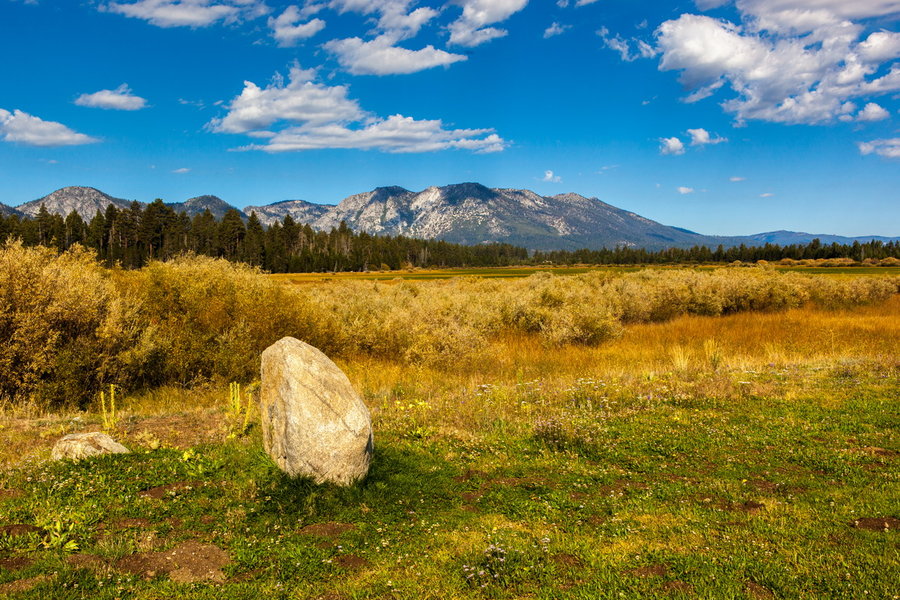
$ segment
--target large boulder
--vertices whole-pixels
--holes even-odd
[[[369,411],[343,372],[321,351],[297,339],[285,337],[262,352],[260,406],[264,447],[278,466],[289,475],[310,477],[318,483],[331,482],[340,485],[350,485],[367,474],[373,451],[373,437]]]
[[[78,460],[96,455],[130,453],[129,449],[118,443],[106,433],[98,432],[80,433],[66,435],[58,441],[52,449],[51,456],[53,460],[69,459]]]

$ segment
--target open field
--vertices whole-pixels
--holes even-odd
[[[332,281],[372,280],[379,281],[448,279],[458,277],[473,277],[493,279],[519,278],[545,272],[557,275],[574,275],[592,272],[627,273],[650,269],[655,270],[677,270],[687,268],[699,270],[721,269],[723,265],[688,266],[676,265],[654,265],[652,266],[595,266],[573,267],[515,267],[424,269],[415,269],[392,271],[349,272],[327,273],[283,273],[268,275],[275,281],[295,284]],[[808,274],[835,276],[839,275],[900,276],[900,267],[827,267],[781,266],[777,265],[770,267],[780,272],[792,272]]]
[[[0,432],[0,573],[0,598],[315,598],[333,600],[363,598],[894,598],[900,596],[900,387],[900,296],[895,294],[860,305],[801,305],[718,314],[643,313],[621,300],[620,331],[595,343],[558,343],[541,332],[512,327],[473,330],[484,339],[475,353],[410,355],[407,347],[338,346],[335,356],[372,411],[377,446],[373,467],[365,482],[348,490],[286,480],[263,453],[257,425],[242,435],[226,405],[228,381],[214,378],[186,387],[169,383],[122,394],[113,434],[135,453],[80,462],[47,463],[50,447],[64,432],[100,430],[103,416],[94,402],[83,410],[7,406]],[[396,318],[386,308],[401,301],[399,310],[447,311],[450,305],[414,304],[446,296],[473,303],[487,292],[545,299],[556,315],[574,311],[577,285],[598,293],[610,284],[580,277],[475,283],[421,282],[414,289],[361,282],[330,282],[298,287],[305,297],[319,299],[307,315],[322,315],[337,297],[355,310],[373,301],[373,318]],[[688,301],[672,291],[675,280],[652,278],[628,281],[660,296],[660,307]],[[829,295],[871,289],[838,282]],[[562,322],[543,320],[544,327],[562,327]]]

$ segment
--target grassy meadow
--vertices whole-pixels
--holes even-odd
[[[364,598],[900,598],[900,359],[900,298],[896,274],[843,273],[836,278],[764,268],[680,269],[527,274],[508,278],[462,277],[393,282],[272,276],[219,261],[189,258],[132,272],[102,269],[84,254],[53,255],[9,245],[0,252],[0,332],[12,342],[1,350],[3,418],[0,422],[0,597],[53,599],[268,598],[338,600]],[[372,411],[376,450],[369,478],[347,490],[283,477],[263,452],[252,396],[258,351],[284,334],[321,346],[346,372]],[[64,433],[105,429],[134,452],[78,462],[48,462],[50,447]],[[111,383],[117,386],[115,415],[98,397]],[[229,395],[229,382],[242,382],[239,401]]]

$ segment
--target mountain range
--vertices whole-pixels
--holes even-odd
[[[746,236],[712,236],[662,224],[604,202],[572,193],[544,197],[528,190],[489,188],[477,183],[461,183],[414,192],[400,187],[384,187],[347,197],[337,205],[325,205],[299,200],[286,200],[262,206],[247,206],[242,211],[215,196],[205,195],[168,205],[175,210],[193,216],[208,210],[219,220],[230,209],[238,210],[245,219],[253,212],[267,226],[288,216],[317,230],[329,230],[344,221],[353,231],[441,240],[470,245],[491,242],[503,242],[538,250],[564,250],[624,246],[640,247],[657,250],[670,247],[760,245],[770,243],[782,245],[807,243],[818,237],[823,244],[876,240],[898,242],[900,238],[873,236],[849,237],[788,231],[775,231]],[[17,214],[32,217],[37,215],[42,205],[50,212],[65,216],[74,210],[87,220],[111,204],[119,208],[129,207],[131,201],[113,197],[91,187],[67,187],[14,208],[0,204],[0,212],[5,215]]]

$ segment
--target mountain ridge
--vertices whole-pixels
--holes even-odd
[[[530,190],[510,188],[489,188],[473,181],[444,186],[432,186],[416,192],[397,186],[386,186],[349,196],[336,205],[324,205],[297,199],[240,209],[213,195],[196,196],[183,202],[167,203],[173,210],[193,216],[208,210],[219,220],[229,210],[236,209],[245,221],[254,211],[263,224],[269,226],[289,215],[295,221],[325,231],[338,227],[342,221],[354,231],[385,235],[400,235],[472,245],[495,242],[502,242],[537,250],[570,250],[625,246],[657,250],[671,247],[761,245],[768,243],[781,245],[805,244],[817,238],[824,244],[875,240],[900,242],[900,237],[870,236],[853,237],[780,230],[744,236],[723,236],[705,235],[686,228],[665,225],[591,197],[571,192],[544,197]],[[44,197],[13,208],[0,205],[4,215],[19,213],[32,217],[37,215],[42,204],[51,212],[65,216],[75,209],[87,221],[110,204],[126,209],[132,201],[112,197],[95,188],[74,186],[59,189]]]

